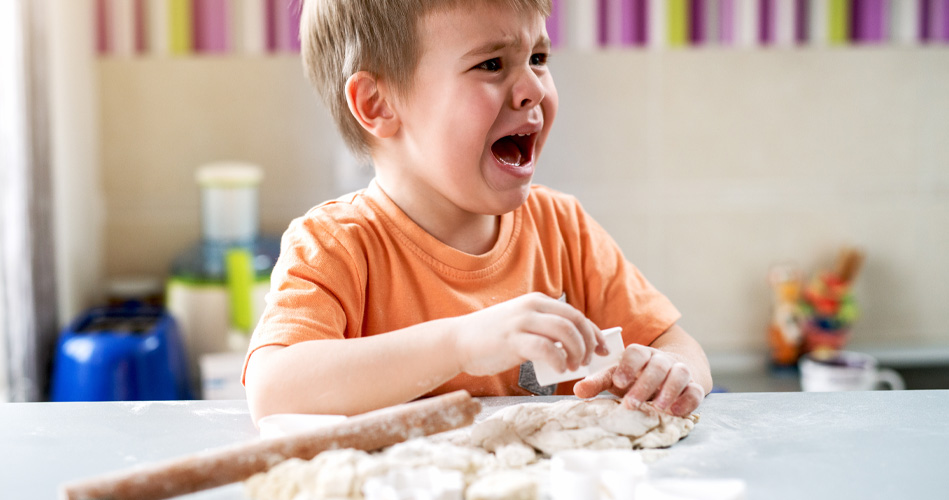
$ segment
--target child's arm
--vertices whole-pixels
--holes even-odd
[[[619,366],[592,375],[576,384],[574,390],[577,396],[587,398],[606,390],[622,397],[627,407],[636,408],[642,402],[652,400],[657,407],[676,415],[684,416],[696,409],[713,386],[708,362],[703,350],[695,340],[676,323],[660,336],[649,346],[634,344],[627,347]]]
[[[270,346],[259,349],[252,354],[246,370],[245,382],[250,408],[255,420],[268,414],[289,413],[355,414],[408,401],[425,394],[463,372],[473,375],[491,375],[514,367],[528,359],[544,359],[556,367],[574,369],[589,362],[594,352],[606,344],[598,328],[574,307],[538,293],[531,293],[467,315],[427,322],[389,333],[361,338],[302,342],[288,346]],[[561,342],[564,349],[554,346],[555,342]]]

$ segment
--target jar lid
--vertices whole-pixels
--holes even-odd
[[[255,187],[260,183],[263,177],[263,171],[261,167],[255,164],[235,161],[222,161],[202,165],[196,170],[195,178],[200,187],[222,187],[226,188]]]

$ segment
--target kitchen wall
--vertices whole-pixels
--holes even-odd
[[[949,114],[949,48],[807,49],[795,50],[721,50],[556,52],[550,62],[560,93],[560,113],[540,164],[537,181],[576,194],[589,211],[612,233],[629,258],[683,310],[683,325],[711,352],[755,352],[763,350],[771,300],[765,274],[774,262],[795,261],[810,270],[831,266],[841,245],[857,245],[868,253],[855,293],[864,313],[854,332],[854,343],[876,345],[949,345],[949,310],[940,302],[949,295]],[[333,178],[341,146],[326,111],[304,81],[297,57],[282,56],[265,58],[101,59],[97,61],[101,174],[105,203],[104,277],[146,273],[163,276],[172,257],[199,236],[199,199],[192,172],[203,162],[231,158],[261,163],[267,171],[261,190],[261,219],[264,232],[278,235],[292,218],[342,189]]]

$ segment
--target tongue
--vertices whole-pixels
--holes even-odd
[[[496,158],[502,162],[512,165],[520,165],[522,161],[522,155],[520,149],[515,141],[510,137],[505,137],[495,142],[492,146],[492,152]]]

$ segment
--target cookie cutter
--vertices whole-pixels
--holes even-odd
[[[537,381],[541,386],[545,386],[565,381],[579,379],[618,364],[622,357],[625,347],[623,343],[621,326],[602,330],[609,353],[603,357],[594,353],[590,363],[575,370],[568,370],[561,373],[544,360],[532,360]]]

